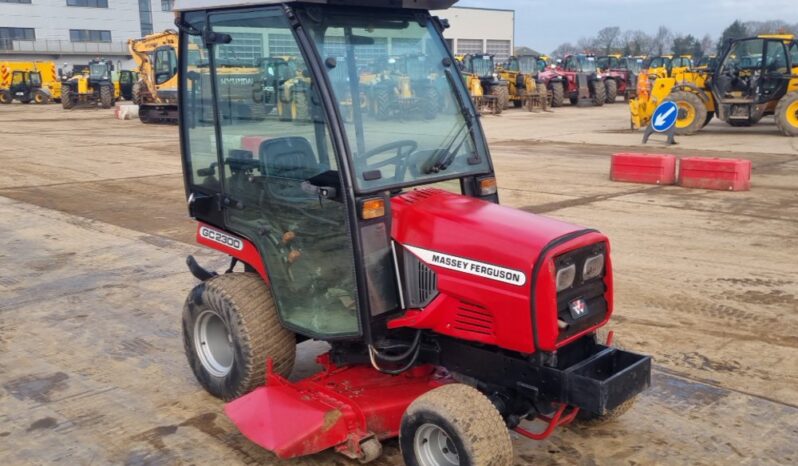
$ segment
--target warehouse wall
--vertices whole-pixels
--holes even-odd
[[[515,12],[511,10],[506,10],[457,7],[433,13],[449,20],[450,28],[443,33],[445,37],[456,54],[475,53],[488,53],[496,55],[498,59],[503,59],[512,54],[514,48]]]

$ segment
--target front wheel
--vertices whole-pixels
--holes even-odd
[[[677,104],[678,112],[677,119],[675,125],[675,134],[680,135],[692,135],[699,131],[704,125],[707,118],[707,108],[705,104],[698,95],[691,92],[683,91],[676,91],[667,96],[664,100],[672,101]]]
[[[0,90],[0,104],[6,105],[7,104],[11,104],[13,100],[13,98],[11,94],[8,90]]]
[[[114,99],[114,92],[112,86],[102,86],[100,89],[100,101],[102,108],[106,109],[111,107],[113,103]]]
[[[455,383],[436,388],[419,397],[407,409],[401,421],[399,440],[401,451],[406,466],[449,466],[458,465],[509,466],[513,464],[513,449],[508,430],[501,416],[494,406],[481,392],[465,384]]]
[[[610,104],[615,103],[617,98],[618,88],[617,82],[613,79],[608,79],[604,82],[606,90],[606,103]]]
[[[50,96],[46,94],[43,92],[39,91],[34,94],[34,102],[41,105],[48,104],[50,101]]]
[[[564,84],[557,82],[551,84],[552,98],[552,103],[551,105],[553,108],[562,107],[564,102]]]
[[[501,114],[506,106],[508,105],[509,99],[509,91],[507,86],[499,84],[492,87],[490,91],[490,95],[496,97],[495,108],[495,114]]]
[[[77,103],[78,96],[74,95],[70,87],[65,86],[62,90],[61,104],[63,108],[68,110],[74,108]]]
[[[235,399],[264,384],[267,359],[272,359],[274,372],[282,376],[288,376],[293,368],[296,346],[295,334],[282,327],[272,295],[259,275],[251,273],[230,273],[217,276],[199,284],[191,291],[185,303],[182,318],[184,348],[190,366],[198,382],[212,395],[227,400]]]
[[[605,85],[603,81],[599,80],[593,82],[593,102],[594,106],[603,106],[607,98],[607,93]]]

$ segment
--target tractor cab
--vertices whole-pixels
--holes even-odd
[[[790,91],[798,90],[798,80],[795,76],[798,65],[798,43],[792,36],[765,35],[728,42],[724,49],[710,84],[711,91],[718,104],[717,109],[718,117],[738,125],[745,125],[755,123],[764,115],[774,112],[778,101]],[[791,116],[798,122],[795,111],[789,111],[787,116]]]
[[[618,56],[613,55],[607,56],[598,57],[596,61],[596,65],[600,70],[605,71],[617,69],[622,69],[621,62],[621,58]]]
[[[634,397],[650,383],[650,358],[611,347],[595,333],[612,315],[612,271],[608,238],[596,231],[500,206],[489,148],[470,94],[442,35],[445,23],[428,12],[449,7],[454,0],[314,2],[210,0],[177,2],[181,154],[189,214],[198,221],[197,241],[231,258],[226,273],[207,271],[190,256],[186,263],[199,282],[186,299],[182,317],[185,354],[198,382],[211,394],[229,401],[224,410],[246,437],[284,459],[331,449],[366,463],[379,456],[382,440],[399,436],[404,461],[425,457],[424,466],[479,464],[512,465],[513,458],[508,426],[529,438],[544,438],[555,428],[576,419],[607,419],[629,408]],[[224,68],[231,59],[276,64],[288,56],[303,75],[283,90],[296,111],[281,113],[254,94],[233,94],[230,89],[250,85]],[[406,74],[435,90],[434,113],[423,114],[394,87],[391,95],[377,96],[374,77]],[[309,339],[327,342],[331,349],[317,359],[324,370],[301,380],[289,381],[299,342]],[[480,56],[465,62],[478,76],[492,76],[492,57]],[[520,425],[523,418],[548,418],[549,429],[537,434]],[[386,119],[367,103],[378,97],[383,103],[397,117]],[[200,50],[201,62],[192,61],[191,49]]]
[[[88,78],[91,85],[98,85],[102,83],[112,82],[112,73],[114,69],[112,62],[109,60],[96,59],[89,62],[88,69]]]
[[[619,68],[630,71],[631,74],[638,75],[643,68],[643,64],[644,60],[640,57],[624,57],[619,60]]]
[[[463,74],[472,100],[480,112],[500,114],[510,101],[510,95],[507,81],[501,79],[497,72],[493,55],[481,54],[476,55],[468,54],[459,59],[461,70]]]
[[[530,55],[523,55],[521,56],[514,56],[509,58],[506,67],[508,70],[530,75],[535,77],[542,69],[540,65],[540,61],[534,56]],[[543,68],[545,68],[544,64]]]
[[[565,91],[569,98],[572,105],[589,106],[589,105],[600,106],[604,105],[607,99],[607,94],[605,84],[603,78],[599,73],[596,57],[592,55],[584,54],[574,54],[565,57],[562,63],[557,70],[563,75],[565,87]]]

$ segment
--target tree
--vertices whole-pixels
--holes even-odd
[[[728,40],[735,39],[743,38],[749,36],[750,34],[748,30],[744,24],[740,20],[736,20],[723,31],[720,39],[717,45],[719,51],[723,48]]]
[[[652,38],[644,32],[639,30],[630,30],[623,33],[620,40],[620,47],[622,55],[631,56],[638,56],[646,54],[651,47]]]
[[[551,53],[552,57],[561,58],[567,55],[571,54],[578,53],[578,48],[571,43],[567,42],[560,45],[555,49]]]
[[[690,55],[697,60],[703,56],[703,51],[700,43],[696,38],[689,34],[686,36],[676,36],[673,40],[672,53],[675,55]]]
[[[617,49],[621,35],[620,27],[614,26],[612,27],[605,27],[599,31],[594,41],[594,45],[597,50],[596,51],[604,55],[608,55]]]
[[[670,42],[671,42],[672,34],[668,28],[664,26],[660,26],[652,40],[651,46],[649,50],[650,54],[659,56],[664,55],[668,51]]]
[[[713,40],[709,34],[706,34],[702,39],[700,43],[701,48],[702,52],[702,56],[704,55],[708,55],[713,53],[715,48],[715,44]]]

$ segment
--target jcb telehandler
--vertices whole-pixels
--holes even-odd
[[[528,111],[546,110],[550,106],[551,97],[544,84],[535,80],[540,71],[538,58],[529,54],[519,56],[511,56],[498,72],[499,78],[508,83],[509,99],[516,108],[525,107]]]
[[[110,108],[118,97],[118,88],[111,77],[114,69],[113,63],[109,60],[101,59],[95,59],[88,62],[88,73],[78,73],[62,83],[61,94],[61,102],[64,109],[70,109],[83,104],[95,106],[99,103],[102,108]]]
[[[496,71],[494,56],[490,55],[474,55],[468,54],[457,57],[457,62],[461,70],[472,100],[479,111],[497,114],[501,114],[508,104],[510,99],[507,81],[500,79]]]
[[[684,71],[677,76],[659,77],[652,82],[648,79],[641,79],[638,85],[639,97],[629,102],[632,128],[641,128],[649,124],[654,110],[663,100],[675,101],[679,109],[676,124],[676,134],[694,134],[706,125],[715,116],[733,126],[749,126],[758,122],[763,116],[773,115],[780,132],[787,136],[798,136],[798,43],[792,35],[762,35],[754,37],[732,40],[726,44],[714,70],[700,70]]]
[[[10,84],[8,88],[0,88],[0,104],[9,104],[16,100],[22,103],[27,104],[33,102],[37,104],[46,104],[50,102],[52,96],[49,90],[43,86],[41,73],[38,71],[13,71],[11,75]]]
[[[607,97],[605,83],[598,71],[596,64],[596,57],[592,55],[583,54],[567,55],[557,70],[564,78],[565,93],[568,97],[572,105],[586,105],[603,106]]]
[[[444,23],[427,10],[448,8],[455,0],[288,2],[284,1],[178,0],[175,5],[180,33],[180,136],[189,214],[198,221],[197,242],[231,257],[230,268],[220,275],[205,269],[189,256],[188,267],[200,282],[188,294],[182,316],[184,347],[191,370],[206,391],[229,402],[224,410],[245,436],[284,459],[332,449],[365,463],[380,456],[382,441],[398,436],[405,464],[428,466],[475,465],[508,466],[514,464],[510,430],[533,439],[546,438],[555,428],[579,419],[597,422],[622,414],[650,383],[651,358],[616,348],[595,335],[613,313],[613,272],[609,240],[600,232],[499,205],[493,164],[476,109],[442,35]],[[214,61],[257,39],[280,38],[280,47],[262,49],[273,55],[290,52],[305,64],[310,80],[307,119],[293,121],[224,119],[217,110],[210,120],[199,118],[200,100],[189,97],[202,76],[190,79],[186,52],[191,46],[206,49],[210,64],[192,71],[213,81],[219,70]],[[344,119],[339,89],[349,87],[348,95],[361,96],[360,63],[387,67],[389,48],[373,47],[397,38],[423,46],[433,73],[444,78],[441,97],[452,108],[429,119],[380,120],[355,104],[352,119]],[[289,380],[299,342],[311,339],[329,342],[329,350],[317,359],[323,370],[310,377]],[[225,105],[227,96],[214,86],[202,91],[215,109]],[[418,54],[417,48],[393,45],[390,56]],[[526,420],[543,419],[549,427],[534,432]],[[440,189],[440,183],[459,186],[458,193]]]

